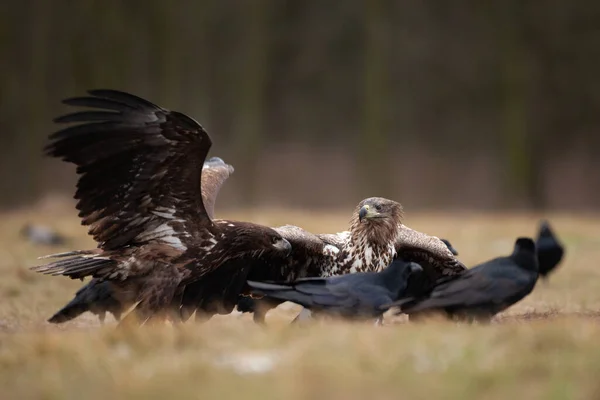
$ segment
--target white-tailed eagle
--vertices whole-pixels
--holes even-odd
[[[49,256],[60,260],[31,269],[44,274],[68,276],[75,279],[91,276],[102,282],[109,282],[116,299],[123,303],[133,300],[137,304],[133,312],[128,315],[142,323],[151,320],[163,320],[187,284],[208,279],[217,291],[240,291],[246,283],[246,277],[251,260],[274,255],[284,257],[291,251],[290,243],[273,229],[252,223],[211,219],[212,205],[204,203],[201,193],[201,172],[212,143],[208,133],[193,119],[179,112],[167,110],[137,96],[114,90],[91,90],[88,96],[64,100],[64,104],[93,108],[97,110],[75,112],[55,119],[59,123],[79,122],[80,124],[63,129],[50,136],[51,141],[45,148],[46,154],[76,164],[79,177],[75,196],[82,224],[90,227],[89,232],[98,244],[98,250],[76,251]],[[228,264],[232,260],[241,260],[241,264]]]
[[[63,323],[75,318],[87,311],[97,315],[103,324],[107,312],[113,314],[114,318],[119,321],[123,313],[135,303],[135,296],[126,296],[123,292],[118,299],[110,281],[104,281],[94,278],[77,291],[73,299],[53,315],[48,321],[54,323]],[[201,193],[203,202],[210,218],[214,218],[214,207],[219,190],[223,183],[234,171],[233,167],[217,157],[213,157],[204,162],[201,177]]]
[[[254,266],[247,275],[249,280],[261,282],[292,282],[300,278],[313,277],[325,277],[357,272],[377,272],[388,267],[394,259],[398,258],[421,265],[424,271],[419,288],[411,287],[410,292],[419,292],[428,290],[441,277],[461,274],[467,269],[455,256],[446,244],[438,238],[413,230],[402,223],[402,207],[399,203],[385,198],[374,197],[365,199],[358,204],[351,218],[349,230],[333,234],[313,234],[295,226],[288,225],[274,229],[292,244],[292,254],[287,264],[267,265],[268,260],[253,260]],[[282,302],[271,298],[249,300],[241,296],[238,303],[238,309],[254,312],[254,321],[263,323],[266,312]],[[192,291],[194,287],[201,284],[194,284],[186,288],[186,292]],[[185,297],[182,312],[185,318],[186,306]]]

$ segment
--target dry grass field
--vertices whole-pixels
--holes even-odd
[[[402,317],[386,318],[385,327],[324,321],[304,326],[288,326],[298,308],[282,306],[268,314],[266,327],[255,326],[248,315],[236,314],[215,318],[205,324],[189,323],[182,327],[169,326],[116,331],[112,318],[104,327],[90,314],[58,327],[44,321],[70,298],[82,282],[40,275],[29,271],[38,256],[58,251],[94,247],[71,204],[50,201],[32,209],[1,215],[0,242],[0,399],[229,399],[401,399],[600,399],[600,216],[588,215],[547,215],[568,250],[564,262],[548,282],[539,282],[533,294],[496,319],[491,325],[467,325],[438,321],[409,325]],[[460,253],[460,260],[469,265],[510,252],[516,235],[534,236],[540,215],[510,214],[420,214],[407,211],[407,226],[450,240]],[[219,217],[250,220],[271,225],[294,223],[312,231],[331,232],[345,229],[351,210],[339,210],[334,213],[275,210],[247,212],[218,212]],[[19,237],[19,229],[28,220],[48,225],[73,239],[66,248],[51,248],[29,244]]]

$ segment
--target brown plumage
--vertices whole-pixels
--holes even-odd
[[[220,270],[229,260],[244,260],[288,254],[291,249],[289,242],[271,228],[245,222],[213,221],[202,199],[201,188],[202,167],[212,143],[207,133],[196,121],[181,113],[167,110],[131,94],[112,90],[93,90],[88,93],[92,96],[67,99],[64,104],[96,108],[101,110],[76,112],[56,119],[59,123],[82,122],[50,135],[51,142],[45,149],[47,154],[75,164],[79,178],[75,197],[82,224],[90,226],[89,232],[98,244],[99,252],[76,252],[57,255],[58,261],[31,269],[45,274],[69,276],[74,279],[89,276],[111,283],[116,298],[139,302],[131,316],[142,322],[163,318],[186,284],[220,275]],[[213,280],[214,291],[218,291],[230,285],[243,285],[247,279],[242,271],[235,275],[236,281],[228,279]]]
[[[118,322],[122,314],[135,303],[135,297],[122,292],[118,299],[112,285],[109,281],[104,281],[94,278],[77,291],[73,299],[50,318],[48,322],[61,323],[71,320],[88,311],[98,316],[103,324],[106,313],[111,313]],[[214,206],[220,188],[224,182],[234,171],[233,167],[217,157],[212,157],[204,162],[201,177],[201,190],[203,202],[210,217],[214,219]],[[100,250],[94,252],[99,254]]]

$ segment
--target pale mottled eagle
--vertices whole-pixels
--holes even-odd
[[[60,260],[31,269],[46,274],[68,276],[75,279],[91,276],[102,282],[109,282],[116,299],[123,303],[133,300],[137,305],[126,318],[144,322],[164,319],[187,284],[209,280],[214,290],[239,292],[246,283],[247,268],[238,268],[262,257],[287,256],[291,250],[290,243],[272,228],[246,222],[215,220],[211,218],[213,203],[202,201],[201,171],[212,142],[207,132],[193,119],[179,112],[167,110],[137,96],[114,90],[91,90],[88,96],[63,100],[67,105],[97,108],[92,111],[80,111],[57,118],[58,123],[81,122],[50,135],[51,142],[45,148],[46,154],[76,164],[79,177],[75,196],[82,224],[90,226],[89,232],[98,244],[98,249],[50,255]],[[228,263],[236,259],[242,264]]]
[[[438,238],[412,229],[402,223],[403,211],[400,203],[384,198],[374,197],[365,199],[358,204],[351,218],[349,230],[333,234],[313,234],[295,226],[286,225],[275,229],[292,244],[292,254],[288,259],[288,263],[281,265],[265,265],[269,260],[259,260],[253,261],[255,265],[248,274],[248,280],[263,282],[292,282],[300,278],[311,277],[325,277],[357,272],[377,272],[388,267],[394,259],[398,258],[421,265],[424,271],[421,281],[421,288],[410,287],[411,291],[427,291],[439,278],[461,274],[467,269],[455,256],[446,244]],[[253,299],[242,297],[238,301],[238,309],[253,312],[255,322],[263,322],[267,311],[283,302],[273,298]],[[181,311],[185,313],[186,303]],[[186,291],[192,290],[193,284]]]

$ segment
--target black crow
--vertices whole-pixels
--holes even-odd
[[[560,264],[565,252],[564,248],[552,230],[548,221],[542,220],[540,224],[536,245],[537,255],[539,266],[539,272],[542,278],[547,278],[550,273]]]
[[[513,254],[507,257],[499,257],[483,263],[468,270],[459,276],[440,279],[430,293],[425,296],[418,298],[400,300],[394,304],[400,307],[402,313],[408,314],[412,317],[418,317],[430,312],[443,311],[452,319],[488,321],[496,314],[504,310],[522,299],[532,291],[538,278],[538,266],[534,241],[530,238],[518,238],[515,243]]]
[[[258,323],[264,323],[265,312],[257,309],[257,304],[273,303],[268,309],[273,308],[280,304],[283,301],[273,298],[264,298],[258,303],[255,298],[247,296],[240,296],[237,305],[237,311],[244,313],[254,313],[254,321]],[[423,273],[419,273],[417,274],[413,274],[408,281],[408,286],[406,289],[406,296],[416,296],[429,291],[432,287],[429,278]],[[440,239],[447,247],[454,256],[458,255],[457,251],[447,239]],[[301,319],[307,319],[310,313],[306,313],[298,316],[294,321],[295,322]]]
[[[364,320],[371,319],[379,319],[386,310],[382,306],[402,298],[409,279],[413,274],[417,275],[422,272],[422,267],[415,263],[397,259],[388,267],[380,272],[369,272],[348,274],[323,278],[303,278],[290,283],[283,283],[279,284],[262,282],[248,281],[253,294],[266,296],[296,303],[319,314],[337,316],[348,319]]]

